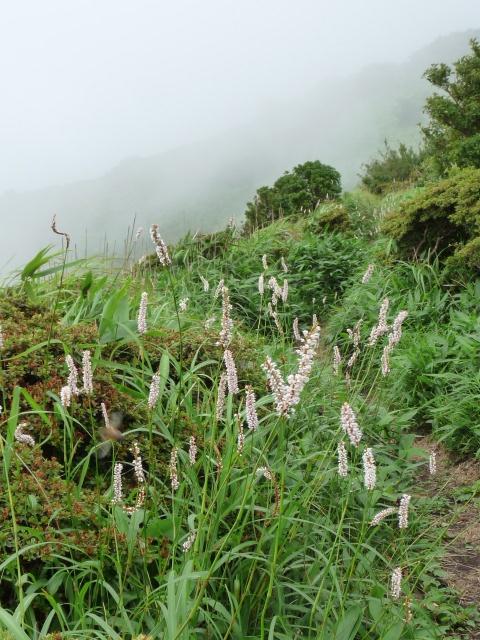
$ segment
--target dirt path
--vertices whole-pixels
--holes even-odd
[[[417,446],[427,450],[436,450],[437,470],[436,475],[423,478],[422,488],[427,496],[446,498],[451,506],[448,530],[446,536],[446,554],[441,563],[446,573],[445,584],[458,592],[460,604],[467,606],[480,606],[480,462],[472,459],[464,460],[459,459],[426,436],[417,440]],[[469,640],[480,640],[480,629],[470,631]],[[443,527],[445,520],[445,512],[438,516]]]

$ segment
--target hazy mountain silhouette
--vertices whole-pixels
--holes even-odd
[[[223,225],[232,215],[240,220],[246,204],[259,186],[270,183],[285,170],[304,160],[319,159],[334,166],[342,173],[344,189],[354,186],[362,163],[371,158],[383,144],[385,137],[394,145],[399,141],[416,144],[419,139],[418,123],[422,120],[423,102],[432,89],[422,78],[423,71],[433,62],[450,62],[467,52],[469,38],[479,34],[479,30],[442,37],[398,65],[374,65],[357,74],[324,82],[294,100],[272,105],[255,121],[207,140],[149,157],[127,159],[98,179],[78,182],[22,193],[10,192],[0,195],[0,218],[3,224],[0,247],[2,257],[0,268],[14,255],[10,267],[23,261],[42,245],[56,240],[48,227],[53,213],[57,214],[59,225],[69,231],[77,245],[83,247],[87,236],[89,253],[98,251],[105,236],[112,242],[120,243],[136,213],[138,226],[158,222],[166,239],[174,240],[188,230],[211,230]]]

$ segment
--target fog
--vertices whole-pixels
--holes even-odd
[[[0,26],[0,68],[2,83],[0,110],[0,270],[15,267],[46,243],[54,241],[48,223],[55,212],[62,227],[71,232],[80,251],[86,235],[94,252],[105,234],[118,245],[135,213],[139,224],[159,223],[170,240],[188,229],[215,229],[232,215],[238,218],[255,189],[300,161],[319,158],[340,168],[346,189],[354,186],[361,163],[369,159],[385,138],[416,143],[423,99],[429,90],[420,74],[430,62],[451,61],[467,49],[469,35],[476,34],[480,25],[480,6],[476,0],[362,0],[287,0],[213,0],[199,1],[47,0],[40,2],[18,0],[14,3],[2,3]]]

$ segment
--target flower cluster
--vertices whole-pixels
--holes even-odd
[[[123,498],[122,477],[123,464],[119,463],[114,464],[113,481],[113,493],[112,504],[120,504],[123,502]]]
[[[63,386],[60,392],[60,398],[62,406],[66,408],[70,407],[71,403],[72,392],[70,386],[66,385],[67,386]]]
[[[167,266],[171,265],[171,261],[166,244],[160,236],[157,224],[153,224],[150,228],[150,234],[152,241],[155,246],[157,255],[162,266]]]
[[[337,449],[338,455],[338,475],[341,477],[347,477],[348,473],[348,463],[347,452],[343,441],[339,441]]]
[[[389,305],[389,299],[385,298],[382,303],[379,313],[377,325],[374,326],[371,331],[368,343],[369,346],[374,346],[377,342],[379,338],[383,336],[387,332],[389,328],[387,322],[387,316]]]
[[[177,464],[178,462],[178,451],[176,447],[174,447],[171,452],[169,470],[172,491],[176,491],[180,485],[178,478]]]
[[[396,317],[393,324],[391,333],[388,336],[388,344],[384,347],[381,362],[381,367],[382,373],[385,377],[390,371],[389,358],[390,354],[401,339],[402,331],[402,324],[408,315],[408,311],[401,311]]]
[[[349,404],[345,402],[342,406],[341,411],[341,416],[340,421],[343,429],[349,438],[352,445],[357,446],[362,438],[363,434],[357,422],[355,414],[353,410]]]
[[[403,494],[401,498],[400,497],[400,502],[398,510],[398,524],[399,528],[403,529],[408,527],[408,517],[409,505],[411,496],[407,494]]]
[[[361,280],[362,284],[367,284],[369,281],[373,273],[375,264],[369,264]]]
[[[190,464],[193,465],[195,464],[198,450],[196,442],[195,436],[191,435],[189,439],[189,452],[188,452]]]
[[[30,435],[23,432],[28,427],[28,423],[22,421],[16,428],[14,432],[14,437],[17,442],[27,445],[31,447],[35,446],[35,439]]]
[[[226,349],[224,352],[224,362],[226,370],[226,374],[228,389],[229,393],[233,395],[239,392],[237,372],[233,356],[230,350]]]
[[[261,296],[265,295],[264,294],[265,288],[264,279],[264,275],[262,272],[259,276],[258,281],[258,290]]]
[[[256,410],[256,401],[255,394],[251,385],[248,385],[245,390],[246,394],[245,405],[246,415],[246,419],[249,429],[254,430],[258,429],[259,422]]]
[[[336,344],[333,348],[333,369],[334,375],[338,375],[340,365],[341,365],[342,360],[340,351],[337,345]]]
[[[374,457],[373,452],[371,448],[366,448],[362,456],[364,471],[364,483],[365,487],[369,490],[374,490],[376,483],[376,466]]]
[[[83,384],[83,393],[89,395],[93,393],[93,377],[91,359],[91,354],[89,350],[83,351],[82,362]]]
[[[384,509],[376,514],[373,518],[370,523],[370,526],[376,526],[386,518],[391,515],[397,513],[398,509],[399,508],[393,507],[389,507],[385,509]]]
[[[432,450],[430,453],[429,460],[429,471],[430,475],[435,475],[437,470],[436,457],[436,452]]]
[[[182,545],[182,549],[184,553],[188,552],[190,550],[194,543],[196,538],[196,533],[195,531],[191,531],[188,536],[186,540]]]
[[[217,345],[222,346],[225,350],[229,346],[232,339],[233,325],[233,321],[230,315],[232,308],[230,301],[229,292],[227,287],[223,287],[221,292],[222,294],[222,308],[221,329]]]
[[[297,342],[301,342],[303,341],[303,337],[300,332],[299,327],[299,321],[298,317],[296,317],[293,322],[293,331],[294,337]]]
[[[200,278],[203,286],[203,290],[206,294],[209,290],[209,288],[210,286],[208,281],[204,276],[200,275]]]
[[[149,392],[148,403],[148,407],[151,411],[154,408],[158,400],[160,391],[160,373],[154,373],[152,377]]]
[[[402,571],[400,567],[398,567],[393,570],[391,577],[391,584],[390,589],[392,598],[396,600],[400,599],[401,591]]]
[[[78,387],[78,372],[74,362],[72,356],[68,354],[65,359],[69,372],[67,383],[70,388],[72,395],[80,395],[80,390]]]
[[[304,332],[303,344],[296,351],[298,358],[297,372],[288,376],[286,383],[276,365],[269,356],[262,367],[266,374],[269,386],[274,396],[278,415],[288,415],[299,402],[301,393],[310,376],[313,365],[314,358],[320,337],[320,328],[318,324],[314,324],[311,330]]]
[[[147,323],[146,316],[147,318],[148,292],[143,292],[141,296],[141,300],[140,302],[138,314],[137,321],[138,332],[141,334],[145,334],[147,331]]]

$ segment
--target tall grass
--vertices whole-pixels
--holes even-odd
[[[436,590],[437,611],[427,605],[438,568],[438,549],[443,533],[428,517],[428,503],[414,492],[419,473],[428,473],[428,452],[418,451],[408,430],[415,406],[401,411],[389,388],[398,389],[402,355],[392,357],[392,372],[384,380],[380,370],[381,345],[371,350],[365,343],[383,298],[394,287],[395,269],[388,280],[377,275],[361,287],[363,239],[328,234],[318,239],[283,221],[245,240],[226,232],[221,252],[189,238],[172,251],[173,265],[162,268],[155,260],[106,274],[94,265],[63,275],[63,267],[26,280],[14,303],[2,298],[5,343],[1,356],[3,413],[0,417],[3,479],[0,494],[4,518],[1,533],[2,624],[14,638],[105,638],[159,638],[163,640],[335,638],[341,640],[441,639],[459,620],[452,594]],[[278,364],[284,378],[296,371],[298,343],[292,333],[292,319],[299,315],[301,329],[308,329],[314,312],[323,318],[335,303],[337,309],[294,413],[278,416],[261,367],[268,355]],[[219,384],[224,367],[220,333],[221,297],[215,298],[215,288],[222,277],[228,285],[232,299],[233,338],[229,345],[238,369],[240,393],[227,395],[224,410],[218,415]],[[79,367],[83,350],[92,352],[94,392],[74,398],[69,408],[61,405],[59,393],[67,373],[62,355],[70,353]],[[433,271],[410,273],[409,288],[390,302],[396,313],[408,298],[408,306],[448,313],[441,297],[431,297]],[[283,279],[282,256],[288,267],[289,299],[278,303],[280,330],[265,311],[272,292],[260,295],[256,285],[266,253],[269,274]],[[358,363],[334,375],[331,347],[337,341],[344,357],[350,347],[345,330],[363,319]],[[122,435],[105,458],[100,458],[102,420],[100,406],[103,401],[109,412],[123,411]],[[377,526],[369,525],[375,514],[412,492],[408,528],[399,528],[396,511]],[[363,434],[359,447],[351,446],[339,420],[343,403],[350,403]],[[23,306],[36,309],[38,321],[55,327],[48,342],[40,341],[43,328],[11,316]],[[244,385],[255,389],[259,428],[248,429]],[[366,488],[362,460],[365,447],[371,448],[376,462],[376,486]],[[14,440],[15,429],[22,420],[29,423],[37,444],[32,449]],[[138,441],[145,477],[145,500],[137,499],[141,490],[131,448]],[[136,323],[141,295],[148,291],[147,332],[139,334]],[[123,504],[112,502],[115,464],[122,463]],[[337,472],[337,446],[343,440],[348,451],[348,475],[342,478]],[[391,597],[391,573],[400,567],[403,575],[400,598]],[[158,400],[148,408],[149,389],[154,374],[158,374]],[[193,464],[188,450],[193,436],[199,451]],[[188,308],[181,312],[176,301],[188,297]],[[402,340],[408,342],[410,327],[407,322]],[[209,317],[217,318],[208,330],[204,323]],[[200,275],[211,283],[206,293]],[[54,317],[47,313],[54,300]]]

